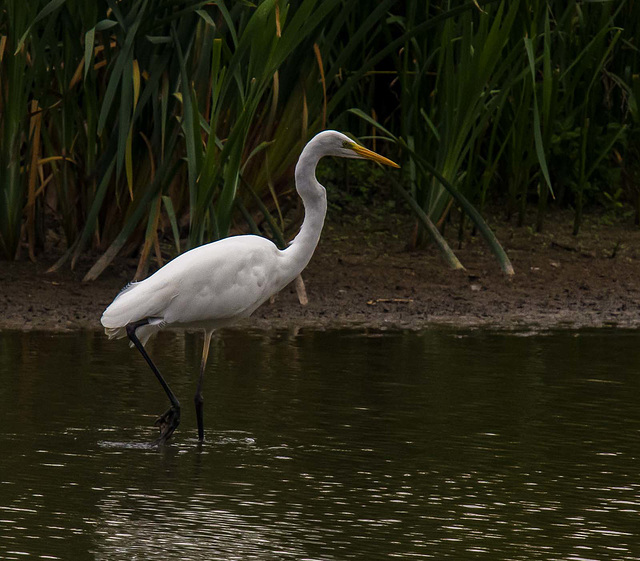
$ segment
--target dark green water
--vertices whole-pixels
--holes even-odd
[[[145,445],[155,437],[153,419],[168,407],[163,392],[135,350],[95,333],[64,335],[0,332],[0,559],[198,560],[501,559],[640,559],[640,333],[619,331],[567,332],[533,336],[427,331],[420,333],[365,334],[352,332],[255,333],[225,332],[214,341],[205,389],[206,445],[198,448],[192,402],[202,337],[165,334],[151,345],[151,352],[183,403],[183,421],[171,444],[156,450]]]

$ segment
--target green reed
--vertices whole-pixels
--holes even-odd
[[[441,232],[456,207],[485,237],[505,272],[513,272],[507,257],[479,212],[489,200],[504,202],[507,218],[515,213],[522,225],[528,203],[538,203],[536,227],[542,229],[547,204],[573,205],[577,235],[585,205],[628,197],[640,209],[640,191],[634,178],[640,176],[638,99],[639,25],[634,1],[604,2],[501,1],[353,2],[346,0],[263,0],[256,3],[195,0],[141,0],[84,2],[80,0],[6,1],[0,10],[0,250],[5,258],[14,259],[23,247],[34,260],[50,231],[62,236],[68,249],[55,266],[72,265],[90,249],[101,254],[85,278],[96,278],[118,253],[139,256],[138,278],[145,275],[149,260],[212,240],[246,229],[271,234],[282,246],[289,223],[285,210],[292,187],[292,168],[303,144],[317,131],[330,126],[389,141],[387,149],[403,159],[402,181],[390,180],[420,223],[414,243],[435,239],[451,266],[461,266]]]
[[[404,39],[402,46],[392,56],[397,70],[399,103],[392,119],[375,123],[405,152],[405,178],[413,198],[432,223],[442,228],[454,206],[476,221],[468,203],[482,207],[489,198],[505,203],[507,218],[517,211],[519,224],[524,224],[526,207],[537,201],[536,229],[542,229],[546,207],[552,199],[575,208],[574,234],[578,234],[585,201],[604,200],[617,190],[615,168],[638,166],[629,147],[630,127],[637,129],[637,107],[634,87],[638,74],[638,23],[633,2],[562,3],[539,0],[532,2],[480,2],[476,9],[439,2],[407,2],[403,11],[386,20],[390,36]],[[415,243],[424,243],[426,234],[433,238],[433,229],[419,219],[426,229],[418,229]],[[495,246],[496,255],[506,271],[510,269]],[[425,31],[431,22],[440,20],[435,32]],[[371,117],[356,110],[352,111],[370,123]]]

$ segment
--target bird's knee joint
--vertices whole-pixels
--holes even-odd
[[[194,403],[197,405],[202,405],[204,401],[202,394],[198,393],[194,395]]]
[[[148,319],[144,319],[133,323],[131,323],[125,326],[125,330],[129,338],[135,337],[135,333],[138,327],[148,324]]]

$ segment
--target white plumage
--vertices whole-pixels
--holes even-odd
[[[166,327],[205,329],[205,339],[198,388],[195,398],[199,436],[203,441],[202,400],[202,383],[212,331],[249,316],[270,297],[278,292],[298,276],[310,260],[320,236],[327,208],[326,191],[315,178],[316,165],[321,157],[328,155],[352,158],[366,158],[397,167],[393,162],[360,146],[341,133],[334,131],[325,131],[315,136],[305,147],[296,166],[296,187],[305,207],[305,217],[299,233],[286,249],[280,250],[270,241],[259,236],[249,235],[231,237],[195,248],[175,258],[146,280],[132,283],[120,292],[102,315],[101,322],[110,338],[128,337],[139,350],[160,381],[173,406],[157,422],[161,429],[160,442],[166,441],[178,425],[180,416],[180,405],[144,349],[144,345],[154,333]]]
[[[139,327],[136,332],[143,345],[157,331],[167,326],[213,329],[223,327],[237,319],[247,317],[272,295],[286,286],[292,279],[285,272],[287,255],[267,239],[256,236],[247,235],[228,238],[198,247],[177,257],[144,281],[131,284],[121,292],[103,314],[101,321],[109,337],[126,337],[126,325],[148,318],[151,324]]]

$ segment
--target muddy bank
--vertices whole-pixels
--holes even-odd
[[[557,211],[548,221],[542,234],[506,224],[494,228],[517,273],[512,279],[505,278],[483,240],[468,235],[456,253],[467,270],[450,271],[433,246],[419,251],[406,251],[406,241],[409,234],[406,218],[392,216],[384,222],[358,219],[347,223],[328,223],[314,258],[303,275],[309,299],[308,306],[300,306],[293,285],[282,291],[274,302],[263,305],[245,325],[260,328],[296,326],[305,327],[391,327],[418,329],[440,324],[462,327],[490,327],[498,329],[618,326],[628,328],[640,327],[640,231],[630,223],[610,224],[606,216],[590,217],[578,237],[571,236],[571,214]],[[0,329],[49,330],[100,329],[99,317],[106,306],[135,273],[136,259],[118,260],[99,279],[91,284],[80,280],[93,261],[86,259],[75,272],[45,273],[57,255],[36,262],[0,262]]]

